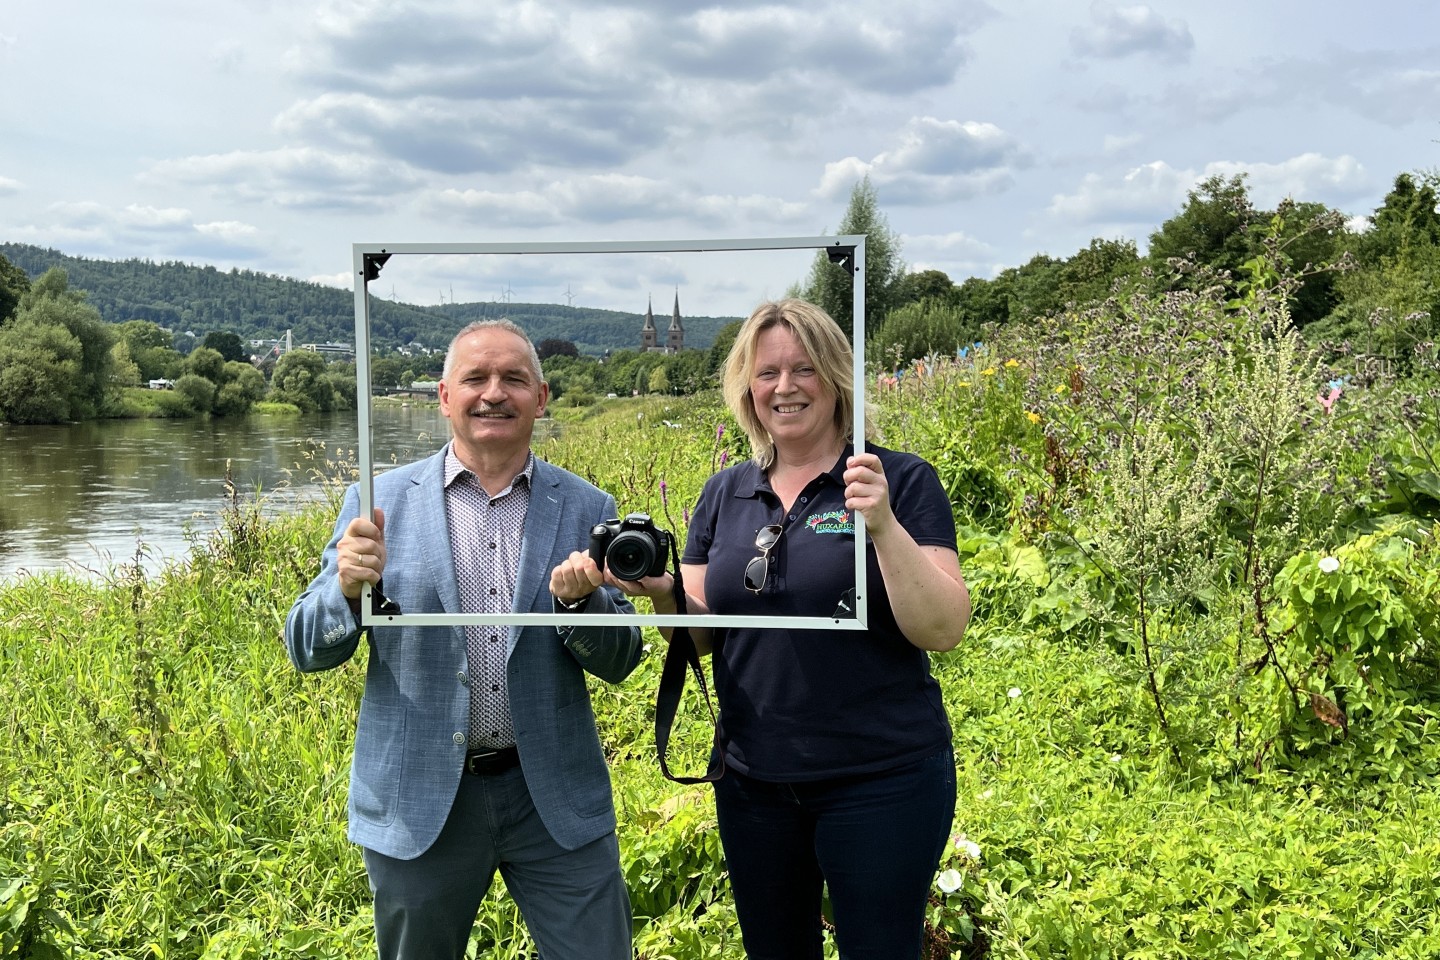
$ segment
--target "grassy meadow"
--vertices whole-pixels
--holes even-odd
[[[1440,507],[1440,384],[1433,345],[1384,370],[1345,356],[1324,363],[1286,326],[1284,309],[1261,292],[1238,304],[1189,293],[1127,301],[996,336],[965,355],[876,371],[866,388],[884,441],[934,462],[954,504],[976,614],[964,644],[933,661],[955,730],[959,792],[952,843],[932,893],[929,958],[1432,958],[1440,954],[1440,697],[1437,692],[1440,556],[1432,528]],[[362,959],[373,955],[367,885],[359,852],[344,840],[347,772],[364,663],[306,677],[289,667],[280,638],[285,611],[312,573],[333,519],[330,507],[283,513],[240,501],[187,561],[150,578],[122,563],[102,582],[42,574],[0,588],[0,958]],[[658,634],[647,658],[623,686],[591,685],[615,783],[622,857],[635,911],[637,953],[646,960],[743,957],[707,789],[665,782],[653,759],[653,697],[662,658]],[[641,397],[569,414],[563,432],[538,452],[613,491],[624,510],[644,510],[681,532],[704,478],[748,451],[714,394],[677,401]],[[497,883],[475,931],[477,956],[531,957],[521,922]],[[694,770],[709,731],[692,702],[680,733]],[[316,469],[340,491],[350,472],[347,451],[319,451]]]

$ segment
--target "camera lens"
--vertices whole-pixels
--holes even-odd
[[[619,579],[636,580],[646,575],[651,569],[656,559],[655,548],[653,538],[647,533],[632,531],[625,531],[616,536],[607,549],[605,555],[606,565]]]

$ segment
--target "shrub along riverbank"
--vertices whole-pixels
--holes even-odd
[[[1260,291],[1239,307],[1188,295],[1132,302],[991,340],[985,352],[871,384],[888,444],[918,451],[935,463],[954,501],[977,615],[965,643],[933,661],[955,729],[959,790],[954,833],[931,903],[932,957],[1433,957],[1440,954],[1440,796],[1432,785],[1440,760],[1436,657],[1440,556],[1432,530],[1440,499],[1433,346],[1398,383],[1363,368],[1325,369],[1283,327],[1283,312]],[[373,952],[363,864],[343,835],[347,771],[364,664],[304,678],[290,669],[278,635],[330,529],[331,508],[268,519],[241,503],[185,563],[149,579],[122,564],[105,583],[47,574],[0,588],[0,957],[362,958]],[[661,659],[655,646],[625,685],[592,687],[614,783],[641,958],[742,958],[707,790],[665,782],[653,762],[653,700]],[[574,423],[540,452],[613,491],[625,510],[644,510],[681,532],[704,477],[746,451],[713,395],[667,405],[653,399]],[[483,906],[477,948],[493,958],[531,954],[513,906],[497,890]],[[682,737],[693,770],[708,733],[699,705],[689,703]]]

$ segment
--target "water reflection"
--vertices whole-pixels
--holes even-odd
[[[349,413],[298,417],[253,416],[239,420],[141,420],[103,421],[51,426],[0,426],[0,578],[10,578],[22,571],[65,569],[103,572],[113,563],[131,560],[142,543],[147,554],[142,564],[152,572],[188,550],[187,530],[200,534],[213,530],[226,497],[226,468],[242,493],[286,491],[265,501],[276,510],[318,494],[312,475],[317,445],[328,459],[353,459],[357,438],[356,416]],[[404,462],[436,450],[449,436],[447,423],[434,407],[377,408],[372,419],[375,463]]]

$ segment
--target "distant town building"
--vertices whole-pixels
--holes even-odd
[[[349,357],[354,355],[354,344],[342,343],[308,343],[299,345],[299,349],[334,357]]]
[[[642,330],[641,352],[661,352],[669,354],[680,353],[684,348],[684,332],[681,321],[677,290],[675,297],[671,320],[664,345],[658,342],[658,331],[655,324],[652,303],[647,299],[647,309]]]

